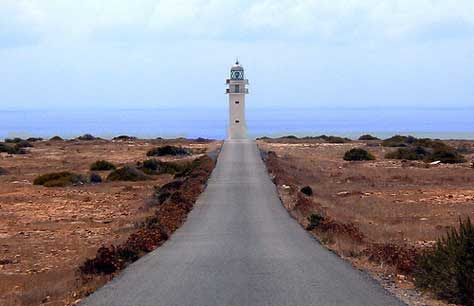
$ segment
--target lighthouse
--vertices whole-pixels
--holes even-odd
[[[229,96],[229,116],[228,139],[247,139],[247,131],[245,115],[245,95],[249,93],[247,88],[248,80],[244,78],[244,70],[237,59],[235,64],[231,67],[230,74],[230,79],[226,80],[227,87],[226,92]]]

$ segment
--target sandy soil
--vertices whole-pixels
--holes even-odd
[[[147,208],[146,202],[150,199],[154,186],[160,186],[172,180],[172,175],[154,176],[154,180],[141,182],[107,182],[95,185],[47,188],[33,185],[32,181],[39,175],[51,172],[71,171],[83,174],[88,174],[90,164],[99,159],[105,159],[118,165],[132,164],[147,159],[146,152],[153,147],[168,144],[177,144],[192,148],[194,152],[199,153],[213,150],[221,144],[217,142],[201,143],[183,140],[170,141],[158,140],[105,141],[101,140],[92,141],[48,141],[36,142],[27,155],[0,155],[0,167],[7,170],[8,174],[0,176],[0,305],[36,305],[40,303],[47,305],[61,305],[60,299],[68,294],[77,284],[77,268],[87,257],[92,257],[101,245],[116,244],[126,239],[135,228],[135,223],[154,213]],[[103,170],[100,175],[105,178],[108,172]],[[194,155],[186,158],[194,158],[199,155]],[[161,158],[168,161],[173,158]]]
[[[313,140],[280,140],[258,141],[260,148],[266,151],[274,151],[276,155],[276,163],[268,165],[273,176],[284,204],[305,227],[308,223],[307,218],[313,213],[323,214],[341,224],[352,224],[363,236],[363,242],[353,238],[358,235],[348,233],[347,237],[315,233],[321,241],[343,257],[348,257],[357,267],[370,270],[388,286],[413,289],[410,279],[398,271],[387,265],[370,263],[363,255],[369,244],[393,244],[406,248],[420,249],[430,245],[438,238],[446,233],[446,229],[452,226],[457,226],[459,218],[474,217],[474,171],[471,167],[471,162],[474,158],[474,154],[465,154],[468,163],[452,165],[445,164],[429,165],[422,162],[417,162],[384,159],[385,153],[395,149],[379,146],[377,141],[331,144]],[[364,148],[376,156],[376,161],[356,162],[343,161],[344,152],[355,147]],[[440,302],[421,296],[416,292],[398,291],[397,294],[410,304],[422,304],[439,305]],[[305,185],[311,186],[315,194],[311,197],[304,197],[298,190]],[[450,145],[474,147],[474,141],[448,141]]]

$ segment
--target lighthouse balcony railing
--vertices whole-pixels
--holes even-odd
[[[243,93],[248,94],[249,92],[247,88],[245,89],[236,90],[226,89],[226,94],[235,93]]]
[[[244,81],[246,85],[247,83],[247,85],[249,84],[248,79],[240,80],[227,79],[226,82],[226,84],[230,84],[232,82],[240,82]]]

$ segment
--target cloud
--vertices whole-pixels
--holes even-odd
[[[440,32],[440,38],[445,38],[451,35],[471,35],[474,24],[474,2],[470,0],[443,1],[437,0],[285,0],[278,1],[268,0],[247,1],[229,0],[224,1],[218,0],[84,0],[45,0],[39,1],[17,0],[3,0],[0,4],[0,43],[20,43],[40,38],[44,41],[106,39],[127,41],[131,39],[155,41],[159,39],[217,39],[221,40],[276,39],[300,39],[327,43],[340,42],[381,41],[386,40],[393,41],[417,38],[427,35],[432,39],[436,39],[436,34]]]

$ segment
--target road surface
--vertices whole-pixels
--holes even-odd
[[[257,306],[272,305],[372,305],[404,305],[383,289],[365,274],[355,270],[348,264],[324,248],[305,231],[287,212],[280,202],[275,188],[268,175],[255,143],[249,140],[234,140],[225,142],[216,167],[208,183],[208,187],[199,199],[185,224],[162,246],[128,267],[120,275],[86,299],[82,304],[99,306],[204,305],[253,305]]]

